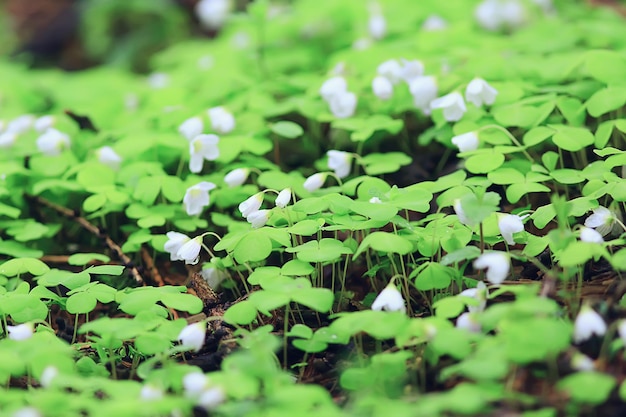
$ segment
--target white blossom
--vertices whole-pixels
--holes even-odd
[[[455,136],[450,140],[454,145],[458,147],[460,152],[467,152],[476,150],[479,146],[479,139],[477,134],[473,131]]]
[[[484,311],[485,307],[486,307],[488,291],[486,286],[483,281],[479,281],[476,287],[467,289],[458,294],[459,296],[472,298],[479,301],[479,303],[477,306],[473,305],[468,305],[467,307],[469,312],[471,313]]]
[[[290,188],[286,188],[279,192],[279,193],[276,198],[275,203],[276,207],[283,208],[284,208],[288,205],[291,200],[292,196],[292,192]]]
[[[333,170],[338,178],[343,178],[347,177],[350,173],[351,169],[351,164],[353,157],[351,153],[342,151],[332,150],[327,151],[328,161],[328,168]]]
[[[164,245],[164,250],[170,254],[170,260],[174,261],[177,260],[183,260],[183,258],[179,257],[178,254],[179,249],[186,243],[192,239],[184,234],[177,232],[171,231],[166,234],[168,239]]]
[[[7,325],[6,329],[8,333],[8,338],[16,341],[20,341],[28,339],[33,335],[34,331],[34,326],[31,322],[20,324],[15,326]]]
[[[265,225],[269,219],[271,214],[271,210],[258,210],[249,214],[245,219],[251,224],[252,228],[256,229],[261,227]]]
[[[234,129],[236,124],[235,119],[232,113],[231,113],[222,106],[218,106],[207,110],[208,115],[211,120],[211,125],[213,130],[220,134],[225,134],[229,133]]]
[[[182,329],[178,336],[178,340],[181,342],[182,346],[190,350],[194,350],[196,352],[200,351],[205,342],[206,330],[206,322],[198,322],[188,325]]]
[[[423,76],[424,72],[424,66],[422,62],[418,60],[411,60],[401,59],[401,69],[400,76],[404,81],[410,85],[412,81],[418,78]],[[435,94],[436,97],[436,91]]]
[[[183,386],[185,393],[186,397],[197,397],[201,393],[208,387],[209,379],[204,373],[200,372],[190,372],[183,377]]]
[[[235,187],[243,184],[247,179],[251,169],[245,168],[237,168],[227,173],[224,178],[224,182],[230,187]]]
[[[453,204],[453,208],[458,218],[461,223],[467,226],[472,227],[474,226],[474,222],[469,219],[465,213],[465,212],[462,206],[461,201],[460,199],[455,199]]]
[[[392,59],[382,62],[377,68],[377,73],[381,76],[385,77],[394,85],[398,83],[402,79],[403,71],[403,67],[396,59]]]
[[[219,158],[219,149],[218,147],[219,137],[213,134],[202,134],[195,137],[190,143],[190,157],[189,168],[192,173],[197,173],[201,171],[205,159],[210,161]]]
[[[380,198],[376,196],[369,198],[369,202],[373,204],[381,204],[382,202]]]
[[[191,117],[180,124],[178,128],[179,133],[184,136],[187,140],[191,141],[196,137],[201,134],[204,128],[204,123],[200,117]]]
[[[308,177],[304,182],[303,187],[308,191],[312,192],[322,187],[328,175],[327,173],[317,173]]]
[[[603,236],[596,230],[588,227],[582,226],[580,232],[580,240],[584,242],[592,243],[596,243],[600,244],[604,242]]]
[[[35,116],[28,114],[18,116],[18,117],[12,120],[8,123],[6,128],[6,132],[12,132],[18,135],[24,133],[29,130],[32,126],[35,120]]]
[[[154,89],[162,89],[168,87],[170,83],[170,78],[168,74],[160,72],[156,72],[149,75],[147,79],[149,86]]]
[[[514,245],[515,243],[513,238],[513,234],[524,231],[524,225],[520,216],[516,215],[509,214],[503,213],[498,213],[498,226],[501,234],[503,238],[508,245]]]
[[[575,320],[574,327],[574,342],[579,343],[583,342],[591,338],[594,334],[598,336],[603,336],[606,332],[607,326],[602,317],[588,305],[584,304]]]
[[[330,78],[323,83],[319,91],[320,94],[324,100],[328,102],[334,97],[341,94],[347,92],[347,83],[345,79],[341,76],[336,76],[331,78]]]
[[[577,352],[572,356],[571,363],[572,368],[578,371],[593,371],[595,368],[595,364],[593,360],[589,357],[579,352]]]
[[[200,395],[197,401],[198,405],[206,410],[210,410],[213,409],[226,400],[226,396],[222,388],[215,386],[203,391]]]
[[[145,401],[153,401],[163,399],[164,393],[162,389],[154,385],[150,384],[144,384],[140,392],[140,398]]]
[[[36,407],[27,406],[19,409],[11,414],[11,417],[43,417],[43,416]]]
[[[70,141],[69,137],[65,134],[53,128],[50,128],[37,139],[36,143],[39,150],[46,155],[51,156],[55,156],[60,154],[65,149],[70,147]]]
[[[201,276],[207,283],[211,289],[216,290],[220,288],[222,282],[227,278],[227,274],[223,271],[217,268],[213,267],[203,268],[200,272]]]
[[[438,86],[435,77],[431,76],[421,76],[410,80],[409,89],[413,97],[415,107],[419,109],[427,115],[431,113],[430,103],[437,97],[438,91]]]
[[[617,329],[619,337],[621,338],[625,346],[626,344],[626,319],[623,319],[619,321]]]
[[[122,158],[109,146],[104,146],[97,150],[96,154],[100,163],[106,165],[115,170],[117,170],[122,162]]]
[[[53,127],[55,120],[56,120],[54,116],[50,115],[45,115],[36,119],[33,124],[33,128],[37,131],[41,133],[45,132],[47,129]]]
[[[191,216],[196,215],[201,213],[204,207],[208,206],[210,202],[209,191],[215,188],[215,184],[209,182],[203,181],[187,189],[184,196],[183,201],[187,214]]]
[[[370,16],[368,23],[368,30],[370,35],[373,39],[378,40],[382,39],[385,35],[387,30],[387,23],[385,17],[379,13],[375,13]]]
[[[425,31],[437,31],[446,29],[448,25],[446,21],[441,16],[435,15],[431,15],[423,22],[421,29]]]
[[[17,138],[18,134],[14,132],[4,132],[0,134],[0,148],[8,148],[12,146],[15,142]]]
[[[218,29],[223,26],[228,18],[230,10],[230,0],[200,0],[195,6],[195,13],[202,26],[208,29],[213,30]]]
[[[340,93],[333,96],[328,102],[330,109],[334,116],[341,119],[350,117],[354,115],[356,109],[357,103],[357,97],[354,93],[346,91],[347,92]]]
[[[476,107],[480,107],[484,104],[488,105],[492,105],[495,101],[498,91],[490,85],[484,80],[480,78],[474,78],[467,86],[465,92],[465,99],[468,101],[473,103]]]
[[[615,222],[615,218],[613,213],[607,208],[602,206],[597,207],[599,208],[594,209],[592,214],[585,220],[584,225],[587,227],[595,229],[603,236],[608,235],[611,231]]]
[[[519,0],[506,0],[500,4],[500,12],[502,20],[504,24],[510,27],[515,28],[521,26],[524,22],[526,18],[526,15],[524,7]]]
[[[463,116],[467,109],[461,93],[455,91],[439,98],[432,100],[430,104],[431,110],[438,109],[442,109],[444,118],[448,121],[454,122],[460,120]]]
[[[180,246],[180,247],[176,253],[177,260],[184,260],[186,264],[194,265],[198,263],[199,259],[199,253],[201,249],[202,236],[197,236],[196,238],[190,239]]]
[[[510,260],[508,254],[501,252],[497,252],[485,252],[476,259],[474,261],[473,265],[475,269],[487,269],[486,277],[489,282],[495,285],[501,284],[505,280],[509,273],[510,267]]]
[[[460,329],[464,329],[470,332],[475,333],[479,333],[481,330],[481,326],[480,322],[476,318],[476,313],[466,312],[458,316],[456,323],[456,327]]]
[[[383,76],[376,76],[372,82],[372,91],[378,98],[382,100],[386,100],[390,99],[393,95],[393,85],[389,79]]]
[[[506,27],[514,28],[523,24],[526,18],[525,10],[522,4],[517,0],[485,0],[476,7],[474,15],[479,25],[485,29],[491,31],[496,31]]]
[[[43,371],[39,379],[40,383],[42,387],[47,388],[51,386],[52,385],[52,381],[57,377],[59,373],[58,369],[54,366],[52,365],[48,365]]]
[[[376,298],[372,304],[371,309],[378,311],[399,311],[404,312],[406,311],[405,302],[403,297],[401,293],[391,281],[379,294]]]
[[[238,208],[242,215],[242,216],[247,218],[251,214],[259,210],[263,202],[264,197],[263,191],[255,194],[239,204]]]

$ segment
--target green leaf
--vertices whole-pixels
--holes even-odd
[[[626,87],[614,87],[610,86],[606,88],[598,91],[586,102],[587,110],[591,116],[598,117],[604,114],[622,107],[626,104]]]
[[[293,122],[287,121],[281,121],[274,123],[271,127],[271,131],[278,135],[289,139],[293,139],[298,137],[303,134],[303,130],[301,126]]]
[[[203,310],[203,303],[201,299],[194,295],[185,293],[164,293],[160,299],[163,304],[169,308],[172,308],[179,311],[183,311],[187,312],[191,314],[196,314]]]
[[[69,313],[74,314],[85,314],[91,312],[95,308],[97,304],[97,300],[95,296],[87,292],[79,292],[70,296],[67,300],[66,305],[66,309]]]
[[[20,275],[25,273],[29,273],[36,276],[42,275],[51,270],[47,265],[38,259],[30,258],[15,258],[17,259],[12,259],[4,263],[0,266],[0,274],[10,277]]]
[[[410,241],[403,237],[392,233],[379,231],[368,234],[363,240],[352,257],[354,261],[361,253],[370,248],[373,250],[388,253],[396,253],[402,255],[408,254],[413,251],[413,245]]]
[[[295,291],[291,294],[292,300],[304,306],[311,308],[311,309],[321,313],[328,313],[332,307],[334,299],[334,294],[330,289],[324,288],[304,288]]]
[[[90,196],[83,201],[83,210],[88,213],[93,212],[101,208],[106,204],[107,200],[106,195],[102,194],[95,194]]]
[[[583,403],[597,405],[604,403],[608,398],[616,383],[615,378],[608,374],[591,371],[586,372],[578,372],[569,375],[560,380],[556,385],[559,390],[567,392],[572,400],[577,403]]]
[[[72,265],[83,266],[94,260],[98,261],[105,262],[105,263],[110,261],[109,257],[105,255],[97,253],[77,253],[72,255],[68,259],[68,264]]]
[[[117,276],[121,275],[125,268],[124,266],[118,265],[102,265],[98,266],[92,266],[85,271],[90,274],[112,275]]]
[[[240,263],[253,262],[264,260],[269,256],[272,251],[272,243],[270,239],[262,229],[254,230],[248,233],[246,237],[242,239],[235,245],[233,253],[235,260]]]
[[[415,278],[415,285],[418,290],[424,291],[436,289],[445,289],[449,287],[452,281],[452,277],[454,276],[454,271],[448,267],[435,262],[430,262],[422,269],[421,269]]]
[[[529,130],[529,131],[525,133],[523,137],[523,144],[529,147],[539,144],[543,142],[552,136],[555,132],[555,130],[544,126],[539,126]]]
[[[246,325],[252,323],[255,319],[257,314],[257,310],[253,303],[249,300],[245,300],[236,303],[230,307],[225,312],[223,317],[226,322],[233,325],[237,324],[242,325]]]
[[[503,154],[492,149],[485,149],[467,158],[465,162],[465,168],[470,172],[476,174],[483,173],[487,173],[496,169],[504,163],[505,159]]]
[[[575,152],[593,144],[595,140],[594,136],[588,129],[580,127],[560,126],[555,126],[557,132],[553,135],[552,139],[555,145],[564,150]]]
[[[296,253],[297,258],[302,261],[316,263],[334,261],[340,259],[343,254],[351,254],[352,250],[344,245],[341,241],[329,238],[324,238],[318,241],[314,240],[310,241],[292,248],[286,248],[285,251],[291,253]]]
[[[587,70],[592,77],[607,84],[619,83],[623,82],[624,76],[626,72],[626,58],[619,52],[607,50],[596,50],[587,52],[585,56],[585,61]]]

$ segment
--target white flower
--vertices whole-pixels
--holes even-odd
[[[370,198],[369,202],[373,204],[381,204],[382,202],[380,198],[376,196]]]
[[[258,210],[249,214],[245,219],[251,224],[252,228],[256,229],[261,227],[265,225],[269,219],[271,214],[271,210]]]
[[[347,92],[340,93],[333,96],[328,102],[331,111],[335,117],[340,118],[346,118],[351,117],[354,113],[356,109],[357,103],[357,97],[354,93],[345,91]]]
[[[462,95],[456,91],[431,101],[430,106],[432,110],[437,109],[442,109],[444,118],[448,121],[454,122],[461,119],[466,111],[466,107]]]
[[[163,390],[156,386],[149,384],[144,384],[140,392],[140,397],[142,400],[149,401],[159,400],[163,398],[164,394]]]
[[[424,70],[424,66],[422,62],[418,60],[411,60],[401,59],[402,65],[401,71],[400,75],[403,80],[409,84],[414,80],[418,78],[423,76]],[[436,91],[435,94],[436,97]]]
[[[421,29],[425,31],[436,31],[446,29],[448,25],[446,21],[440,16],[436,15],[431,15],[423,22]]]
[[[218,269],[214,267],[210,267],[208,268],[203,268],[200,272],[202,278],[206,281],[210,288],[215,290],[219,289],[221,284],[227,276],[225,272]]]
[[[178,232],[170,231],[166,235],[168,239],[164,245],[164,250],[170,253],[170,260],[174,261],[177,260],[183,260],[183,258],[179,257],[177,253],[182,246],[186,243],[192,239],[184,234]]]
[[[574,342],[579,343],[590,339],[593,335],[602,336],[606,333],[607,327],[602,317],[588,305],[584,304],[575,320],[574,327]]]
[[[372,304],[371,308],[372,310],[381,311],[383,310],[388,311],[399,311],[406,312],[405,302],[401,293],[391,281],[379,294],[376,298]]]
[[[45,132],[48,128],[50,128],[54,125],[55,121],[55,117],[51,115],[45,115],[36,119],[34,123],[33,124],[33,128],[37,131],[41,133]]]
[[[524,231],[524,225],[520,216],[516,215],[509,214],[503,213],[499,213],[498,218],[498,226],[501,234],[503,238],[508,245],[514,245],[515,243],[513,238],[513,234]]]
[[[472,227],[474,226],[474,222],[469,219],[466,215],[462,206],[461,201],[460,199],[455,199],[454,201],[453,208],[458,218],[461,223],[467,226]]]
[[[188,188],[183,199],[183,203],[185,206],[185,211],[191,216],[202,213],[203,208],[209,205],[209,192],[216,187],[212,182],[203,181],[193,186]]]
[[[600,206],[593,210],[593,214],[591,215],[585,220],[584,225],[587,227],[596,229],[603,236],[609,234],[613,227],[615,220],[613,213],[607,208],[602,206]]]
[[[196,352],[200,351],[205,342],[206,330],[206,322],[198,322],[188,325],[182,329],[178,336],[178,340],[181,342],[182,346],[188,349],[193,350]]]
[[[305,181],[303,185],[306,190],[312,192],[322,187],[327,177],[328,173],[317,173],[308,177]]]
[[[17,133],[13,132],[5,132],[0,134],[0,148],[8,148],[12,146],[15,142],[17,138]]]
[[[356,50],[365,50],[369,48],[372,44],[372,42],[370,38],[360,38],[356,40],[352,43],[352,48]]]
[[[481,27],[487,30],[494,31],[498,30],[502,26],[503,22],[500,11],[499,0],[485,0],[476,7],[474,14],[476,20]]]
[[[475,288],[470,288],[463,291],[459,294],[459,296],[472,298],[479,301],[478,306],[470,305],[467,306],[469,312],[471,313],[484,311],[486,306],[488,291],[486,286],[484,282],[480,281]]]
[[[40,383],[42,387],[47,388],[51,386],[53,380],[57,377],[59,373],[58,369],[54,366],[52,365],[48,365],[43,371],[39,379]]]
[[[204,373],[198,372],[192,372],[187,374],[183,378],[183,386],[185,393],[187,397],[196,397],[200,395],[208,386],[209,379]]]
[[[25,323],[14,326],[7,325],[6,329],[8,333],[8,338],[16,341],[20,341],[28,339],[33,335],[34,331],[34,325],[31,323]]]
[[[481,330],[481,326],[480,322],[476,318],[476,313],[466,312],[458,316],[456,323],[456,327],[460,329],[465,329],[473,333],[479,333]]]
[[[495,101],[496,97],[498,93],[496,89],[495,89],[484,80],[480,78],[475,78],[467,85],[465,93],[465,99],[468,101],[473,103],[476,107],[480,107],[484,104],[488,105],[492,105]]]
[[[36,143],[39,150],[43,153],[49,156],[53,156],[58,155],[65,149],[70,147],[70,141],[69,137],[65,134],[53,128],[50,128],[43,134],[37,139]]]
[[[204,127],[204,123],[200,117],[192,117],[182,122],[178,128],[179,133],[181,133],[187,140],[191,141],[196,137],[201,134]]]
[[[600,244],[605,242],[601,234],[595,230],[591,228],[582,226],[584,227],[581,227],[580,236],[580,240],[584,242],[592,243],[596,243]]]
[[[386,33],[387,25],[386,20],[382,14],[377,13],[370,16],[368,23],[368,30],[371,37],[376,40],[380,40],[384,37]]]
[[[211,120],[212,129],[221,134],[226,134],[231,132],[235,127],[235,119],[232,113],[231,113],[223,107],[219,106],[207,110],[208,115]]]
[[[421,110],[428,116],[431,112],[430,103],[437,97],[438,91],[438,86],[435,77],[431,76],[421,76],[410,80],[409,89],[413,97],[415,107]]]
[[[12,414],[11,413],[11,417],[43,417],[43,416],[39,411],[39,410],[33,407],[28,406],[19,409]]]
[[[230,9],[230,0],[200,0],[196,5],[194,11],[200,22],[205,28],[212,30],[219,29],[226,21],[228,17]]]
[[[158,73],[153,73],[149,75],[147,80],[150,87],[154,89],[161,89],[165,88],[169,85],[170,81],[169,75],[165,73],[157,72]]]
[[[196,265],[199,259],[199,253],[201,249],[202,236],[197,236],[196,238],[190,239],[180,246],[180,247],[176,253],[177,260],[184,260],[186,264]]]
[[[396,84],[402,79],[403,71],[403,67],[396,59],[392,59],[384,62],[380,64],[377,68],[377,73],[382,76],[388,79],[392,84]]]
[[[578,371],[593,371],[595,368],[595,364],[593,360],[586,355],[579,352],[577,352],[572,356],[571,363],[572,368]]]
[[[347,92],[347,83],[345,79],[341,76],[337,76],[330,78],[323,83],[319,91],[320,94],[325,101],[329,101],[335,96]]]
[[[247,179],[250,172],[249,168],[237,168],[227,173],[224,178],[224,182],[230,187],[234,187],[244,184]]]
[[[202,134],[195,137],[190,143],[190,157],[189,168],[192,173],[197,173],[201,171],[205,159],[210,161],[219,158],[219,150],[217,145],[219,141],[219,137],[213,134]]]
[[[458,147],[460,152],[467,152],[472,151],[478,149],[479,144],[479,140],[478,135],[473,130],[472,132],[468,132],[460,135],[454,136],[451,140],[454,145]]]
[[[343,178],[347,177],[350,173],[351,168],[351,164],[353,156],[351,153],[342,151],[332,150],[327,151],[328,161],[328,165],[329,169],[333,169],[338,178]]]
[[[375,95],[382,100],[386,100],[390,99],[393,95],[393,85],[389,79],[385,77],[381,76],[376,76],[372,82],[372,90]]]
[[[225,392],[219,387],[215,386],[207,389],[202,392],[199,397],[197,401],[198,405],[206,410],[210,410],[213,409],[226,400]]]
[[[115,170],[117,170],[122,161],[122,159],[112,148],[108,146],[104,146],[96,151],[96,154],[100,163],[106,165]]]
[[[36,118],[32,115],[26,114],[18,117],[14,119],[9,122],[6,128],[6,132],[11,132],[15,133],[19,135],[25,132],[30,129],[34,122]]]
[[[242,216],[247,218],[251,214],[259,210],[264,200],[264,196],[263,192],[259,192],[240,203],[238,207],[240,212],[242,213]]]
[[[503,252],[485,252],[476,259],[473,264],[475,269],[487,269],[486,277],[489,282],[495,285],[502,283],[506,278],[510,269],[510,263],[509,256]]]
[[[501,3],[500,10],[500,14],[503,22],[509,26],[514,28],[520,26],[524,23],[526,17],[524,8],[522,4],[517,0],[507,0]]]
[[[291,200],[292,196],[292,192],[290,188],[286,188],[279,192],[277,196],[275,201],[275,205],[280,208],[284,208],[288,205]]]

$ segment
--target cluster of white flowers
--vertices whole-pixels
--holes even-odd
[[[212,410],[225,401],[226,395],[222,388],[215,384],[213,384],[208,376],[198,371],[189,373],[184,376],[182,383],[184,391],[186,397],[192,399],[195,403],[197,405],[207,410]]]
[[[174,261],[179,260],[183,260],[187,264],[195,265],[199,259],[199,254],[202,247],[202,236],[199,236],[192,238],[182,233],[171,231],[166,234],[168,239],[164,245],[164,250],[170,254],[170,260]]]
[[[507,28],[512,29],[519,27],[526,21],[526,11],[522,3],[518,0],[484,0],[475,8],[475,17],[478,24],[483,28],[490,31],[496,31]]]
[[[328,103],[331,113],[336,117],[341,119],[348,118],[354,115],[358,101],[356,94],[347,90],[347,81],[341,76],[334,76],[323,83],[319,91],[323,99]]]
[[[267,209],[261,209],[262,204],[263,204],[265,191],[262,191],[255,194],[239,204],[238,208],[242,215],[250,223],[253,228],[259,228],[265,225],[271,216],[273,210]],[[275,200],[275,206],[282,209],[288,205],[292,198],[292,192],[290,188],[286,188],[279,192]]]
[[[40,134],[36,141],[36,144],[39,151],[48,156],[55,156],[60,154],[71,146],[71,142],[68,135],[54,128],[56,121],[56,117],[52,115],[45,115],[38,118],[30,114],[26,114],[17,117],[7,123],[0,121],[0,148],[10,148],[20,136],[32,130]]]

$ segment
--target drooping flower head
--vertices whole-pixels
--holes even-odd
[[[255,194],[239,204],[238,208],[242,215],[242,216],[247,218],[250,214],[259,210],[263,202],[264,197],[263,199],[264,193],[260,192]]]
[[[435,77],[431,76],[419,76],[411,80],[409,86],[410,93],[412,94],[415,107],[421,110],[426,115],[431,115],[431,102],[437,97],[438,91],[438,86]]]
[[[513,238],[513,234],[524,231],[524,225],[520,216],[516,215],[509,214],[503,213],[498,213],[498,226],[501,234],[503,238],[508,245],[514,245],[515,243]]]
[[[198,322],[188,325],[182,329],[178,336],[178,340],[181,342],[182,346],[190,350],[194,350],[196,352],[200,351],[205,342],[206,330],[206,322]]]
[[[279,192],[279,193],[276,198],[275,203],[276,207],[283,208],[284,208],[288,205],[291,200],[292,196],[292,192],[290,188],[286,188]]]
[[[237,168],[227,173],[224,178],[224,182],[230,187],[235,187],[243,184],[247,179],[251,169],[245,168]]]
[[[473,265],[475,269],[487,269],[486,277],[489,282],[495,285],[501,284],[507,278],[510,268],[510,260],[508,254],[504,252],[492,251],[494,252],[485,252],[476,259],[474,261]]]
[[[330,150],[327,152],[328,160],[328,165],[329,169],[332,169],[339,178],[343,178],[347,177],[350,173],[351,167],[351,163],[353,158],[353,154],[347,152],[335,150]]]
[[[235,127],[235,119],[232,113],[231,113],[222,106],[218,106],[207,110],[208,115],[211,120],[211,125],[213,130],[220,134],[226,134],[231,132]]]
[[[398,290],[392,280],[379,294],[374,301],[371,307],[372,310],[383,311],[399,311],[406,312],[405,302],[401,292]]]
[[[574,342],[579,343],[590,339],[593,335],[602,336],[606,333],[607,326],[602,317],[587,304],[583,304],[574,324]]]
[[[476,107],[480,107],[484,104],[488,105],[492,105],[495,101],[498,91],[494,88],[484,80],[480,78],[475,78],[467,85],[465,93],[465,99],[468,101],[473,103]]]
[[[467,109],[464,100],[460,93],[456,91],[431,101],[430,106],[432,110],[438,109],[442,109],[444,118],[448,121],[452,122],[459,121],[463,116]]]
[[[328,173],[317,173],[308,177],[305,181],[303,185],[306,190],[312,192],[321,188],[326,180]]]
[[[450,140],[454,145],[458,147],[460,152],[467,152],[472,151],[478,149],[479,145],[479,139],[477,133],[473,131],[469,132],[455,136]]]
[[[202,170],[205,159],[210,161],[219,158],[219,149],[218,147],[219,137],[213,134],[202,134],[195,137],[190,143],[190,157],[189,168],[192,173],[197,173]]]
[[[215,188],[217,186],[210,182],[203,181],[187,189],[183,199],[183,203],[186,211],[189,216],[200,214],[204,207],[208,206],[210,202],[209,191]]]

